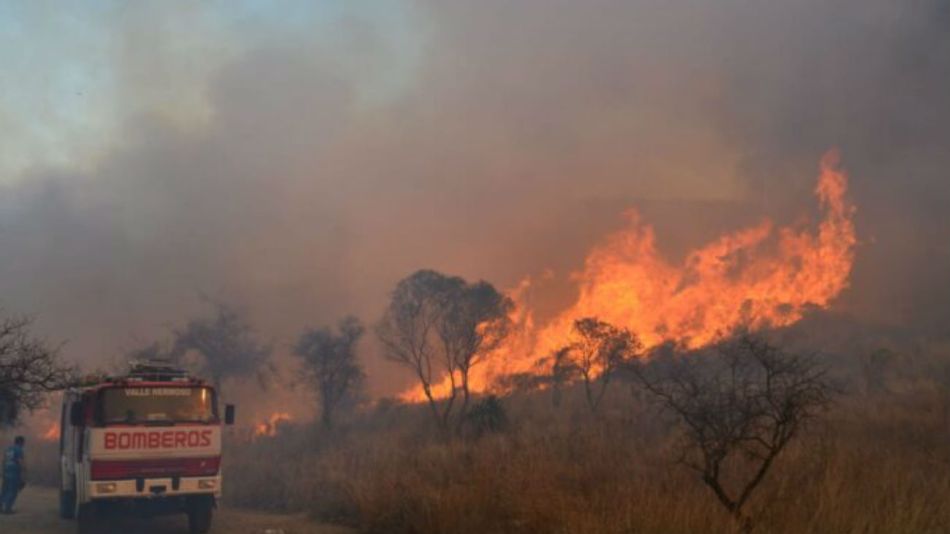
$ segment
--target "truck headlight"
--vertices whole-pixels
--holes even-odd
[[[208,490],[215,489],[217,485],[217,481],[213,479],[207,480],[198,480],[198,489]]]
[[[96,492],[99,493],[106,494],[111,493],[115,493],[117,489],[116,483],[110,483],[96,483]]]

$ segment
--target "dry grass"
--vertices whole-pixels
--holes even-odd
[[[263,440],[230,451],[226,496],[235,504],[309,511],[320,519],[348,523],[368,532],[453,533],[538,532],[582,534],[731,532],[736,529],[710,493],[693,473],[673,462],[674,439],[665,422],[622,398],[613,399],[612,410],[595,421],[579,409],[554,411],[543,397],[506,400],[512,427],[508,431],[476,440],[447,442],[430,437],[424,414],[408,408],[367,416],[332,439],[305,428],[285,428],[278,438]],[[950,531],[950,445],[940,398],[928,393],[883,396],[879,399],[845,398],[823,423],[814,426],[782,456],[752,504],[758,532],[917,533]]]
[[[734,532],[735,528],[713,497],[692,472],[673,462],[675,441],[667,422],[632,402],[627,394],[618,390],[603,418],[592,419],[579,401],[555,411],[544,394],[504,400],[511,424],[507,431],[475,440],[446,442],[432,436],[425,411],[408,407],[392,407],[363,415],[333,437],[304,426],[284,426],[277,437],[250,441],[230,436],[225,466],[225,496],[229,504],[281,511],[306,511],[323,520],[348,524],[370,533],[567,533],[576,534]],[[783,453],[752,505],[757,533],[921,533],[950,531],[950,440],[945,399],[920,387],[901,393],[848,397]],[[56,444],[32,440],[28,445],[31,483],[56,485]]]

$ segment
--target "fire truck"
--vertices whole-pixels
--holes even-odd
[[[222,424],[233,425],[235,415],[234,406],[227,405],[221,417],[215,389],[207,383],[165,362],[132,363],[128,375],[93,380],[64,392],[61,412],[60,455],[61,460],[60,515],[66,519],[76,519],[79,533],[96,532],[102,519],[110,514],[128,512],[146,516],[187,513],[190,533],[201,534],[210,530],[213,512],[221,493],[221,458]]]

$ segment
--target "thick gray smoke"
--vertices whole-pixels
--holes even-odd
[[[201,311],[200,292],[245,306],[265,337],[285,347],[304,325],[329,323],[348,312],[375,321],[394,282],[418,267],[429,267],[506,286],[550,268],[563,280],[604,232],[620,225],[619,212],[636,205],[656,224],[661,245],[672,257],[714,235],[769,214],[786,222],[811,206],[817,162],[824,150],[837,145],[851,174],[861,243],[851,288],[838,307],[861,318],[944,329],[950,305],[950,211],[950,3],[870,1],[714,2],[533,0],[529,1],[422,2],[412,6],[423,44],[405,86],[369,104],[361,99],[346,57],[331,57],[313,41],[256,45],[207,75],[208,120],[200,127],[184,126],[159,114],[130,113],[108,152],[91,167],[35,167],[3,189],[0,199],[0,303],[6,310],[32,313],[50,338],[67,340],[65,352],[77,361],[104,362],[131,345],[163,335],[168,326]],[[353,23],[360,60],[389,57],[372,29]],[[138,89],[152,57],[123,56],[130,87]],[[378,392],[393,380],[370,375]]]

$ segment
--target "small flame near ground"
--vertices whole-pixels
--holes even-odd
[[[626,214],[627,227],[608,236],[588,254],[583,271],[573,274],[580,292],[575,303],[541,328],[536,326],[528,300],[532,282],[528,278],[509,294],[517,305],[511,317],[519,328],[501,348],[486,356],[479,366],[473,367],[470,382],[473,392],[489,391],[499,377],[514,373],[538,373],[537,361],[571,340],[573,321],[579,318],[594,317],[635,332],[648,349],[666,341],[677,341],[692,349],[704,346],[742,325],[752,329],[787,326],[799,321],[810,307],[824,308],[848,286],[857,241],[853,220],[856,209],[847,197],[848,177],[841,169],[838,150],[831,150],[821,158],[815,193],[823,216],[816,228],[798,225],[776,228],[771,220],[725,235],[689,253],[681,265],[673,265],[659,253],[654,230],[633,209]],[[426,400],[420,387],[403,393],[403,400],[416,402]],[[433,389],[436,396],[446,396],[450,386],[447,378]]]
[[[40,436],[41,440],[50,442],[54,441],[58,441],[60,437],[60,426],[58,422],[53,422],[48,425],[46,429]]]
[[[289,413],[283,412],[273,412],[266,420],[256,424],[254,432],[255,437],[272,437],[276,435],[279,427],[282,423],[287,423],[293,420],[293,418]]]
[[[47,407],[43,407],[32,414],[23,422],[23,431],[29,438],[44,442],[57,442],[60,438],[60,424],[54,412]]]

